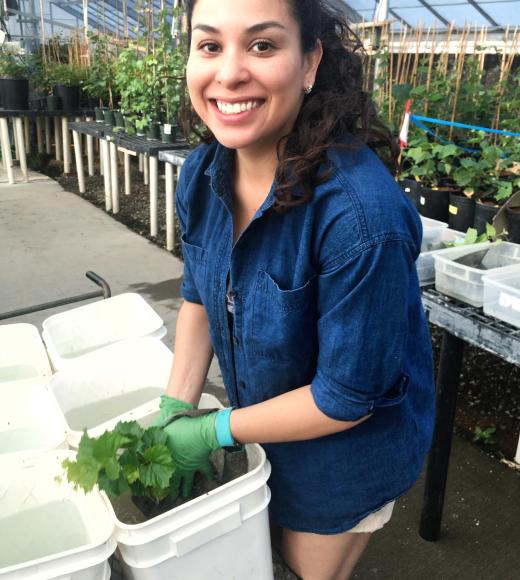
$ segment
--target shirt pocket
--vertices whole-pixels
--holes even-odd
[[[304,285],[294,289],[281,289],[276,282],[267,271],[259,271],[257,276],[253,300],[252,337],[252,350],[254,355],[275,362],[287,361],[296,362],[304,360],[307,364],[317,357],[317,333],[316,306],[315,302],[317,279],[316,275],[307,281]]]
[[[181,243],[185,266],[184,277],[185,283],[190,289],[194,286],[202,300],[206,283],[207,257],[207,253],[205,249],[199,246],[189,243],[186,239],[186,234],[181,234]]]

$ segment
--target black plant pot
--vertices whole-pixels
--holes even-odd
[[[165,128],[165,124],[160,126],[160,131],[161,141],[165,143],[174,143],[176,138],[176,129],[177,129],[176,125],[170,125],[169,128],[169,132],[166,132]]]
[[[46,109],[49,111],[56,111],[61,110],[61,98],[57,96],[54,95],[50,95],[46,97]]]
[[[124,128],[125,126],[125,122],[123,114],[119,111],[118,110],[114,110],[115,127]]]
[[[150,498],[142,496],[131,495],[131,500],[141,512],[145,515],[148,520],[159,515],[173,508],[175,503],[169,496],[159,502],[155,502]]]
[[[103,109],[104,120],[108,125],[113,126],[115,125],[115,119],[114,112],[110,110],[106,109],[104,111]]]
[[[486,232],[486,224],[491,224],[493,220],[500,208],[494,201],[487,201],[484,200],[476,202],[475,206],[474,227],[476,228],[479,235]]]
[[[448,223],[450,228],[462,232],[466,232],[468,228],[473,227],[475,212],[475,201],[472,199],[460,194],[450,193],[450,197]]]
[[[409,179],[405,179],[399,182],[399,183],[405,194],[416,208],[418,208],[419,198],[419,191],[420,187],[418,183],[414,180]]]
[[[160,137],[160,125],[156,123],[152,123],[147,127],[145,135],[147,139],[152,140],[159,139]]]
[[[96,122],[100,122],[101,123],[105,121],[104,112],[105,109],[99,107],[95,107],[94,109],[95,117]]]
[[[507,206],[506,212],[508,223],[507,229],[510,241],[516,243],[520,243],[520,207],[512,208]]]
[[[2,109],[9,110],[26,110],[29,106],[29,81],[26,79],[20,78],[0,77],[0,105]]]
[[[80,86],[70,86],[57,84],[53,86],[53,95],[61,97],[61,102],[62,110],[70,112],[73,111],[78,111],[80,107]]]
[[[448,219],[449,193],[447,190],[439,189],[432,189],[420,186],[418,193],[418,203],[417,207],[420,214],[426,217],[438,220],[446,223]]]

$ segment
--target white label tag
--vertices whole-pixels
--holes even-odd
[[[164,134],[169,135],[171,134],[171,124],[164,124]]]
[[[421,196],[420,199],[420,203],[421,205],[425,205],[426,201],[424,197]]]
[[[516,297],[504,292],[500,292],[499,296],[499,300],[498,302],[500,306],[519,312],[520,312],[520,298]]]

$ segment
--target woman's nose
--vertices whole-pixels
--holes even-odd
[[[246,60],[243,56],[234,51],[230,51],[223,54],[223,58],[220,60],[217,74],[216,75],[216,81],[229,88],[248,81],[251,76],[247,67]]]

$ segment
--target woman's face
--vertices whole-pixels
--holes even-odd
[[[274,149],[279,139],[290,131],[301,107],[304,88],[314,83],[316,71],[321,55],[321,43],[313,53],[302,54],[298,24],[290,13],[286,0],[197,0],[192,17],[192,36],[187,71],[187,82],[193,107],[215,136],[224,146],[235,149]]]

